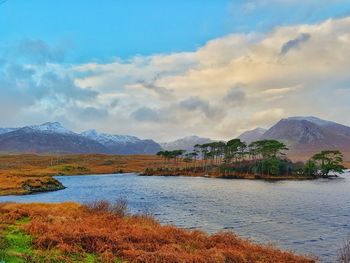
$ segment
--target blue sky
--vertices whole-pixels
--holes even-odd
[[[53,46],[59,46],[65,49],[65,62],[76,63],[91,61],[110,61],[115,57],[126,58],[138,55],[148,55],[156,53],[166,53],[184,51],[192,51],[205,44],[208,40],[238,32],[266,31],[278,26],[303,23],[314,23],[330,18],[345,16],[350,13],[350,2],[346,0],[334,0],[330,1],[316,0],[297,1],[281,0],[257,0],[253,1],[235,0],[186,0],[172,1],[150,0],[121,1],[107,0],[102,1],[92,0],[67,0],[55,1],[33,0],[29,1],[19,0],[10,0],[0,6],[0,26],[1,47],[12,45],[24,39],[40,39]]]
[[[118,134],[126,134],[166,141],[189,135],[196,135],[218,139],[229,139],[249,129],[260,127],[268,128],[279,120],[290,116],[311,115],[350,125],[346,112],[350,112],[350,0],[186,0],[171,1],[139,0],[129,1],[65,0],[55,1],[33,0],[10,0],[0,2],[0,127],[21,126],[52,121],[59,121],[72,130],[79,131],[94,128],[100,131]]]

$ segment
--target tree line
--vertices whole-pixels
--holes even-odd
[[[176,165],[181,161],[194,164],[188,168],[196,171],[201,170],[206,172],[210,172],[214,169],[223,174],[229,174],[240,173],[260,175],[304,175],[318,177],[327,177],[332,173],[339,173],[343,172],[343,156],[341,152],[337,150],[326,150],[314,155],[306,163],[298,162],[294,163],[286,157],[286,153],[289,149],[284,143],[276,140],[259,140],[248,144],[238,139],[233,139],[226,142],[221,141],[195,145],[192,151],[188,152],[184,150],[164,151],[157,152],[157,155],[163,158],[169,164],[172,160]]]

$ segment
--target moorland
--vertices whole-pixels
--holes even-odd
[[[316,261],[311,258],[296,255],[290,252],[284,252],[273,246],[258,245],[239,238],[231,233],[220,233],[209,235],[199,231],[191,231],[169,226],[162,226],[149,215],[127,215],[127,205],[122,199],[113,204],[103,201],[96,202],[83,205],[74,203],[48,204],[24,204],[4,203],[0,204],[0,261],[11,262],[156,262],[160,263],[165,262],[259,262],[310,263]]]
[[[157,167],[163,162],[158,156],[144,155],[123,156],[113,155],[92,154],[78,155],[48,155],[23,154],[19,155],[0,155],[0,195],[23,194],[29,194],[31,193],[62,189],[64,186],[52,176],[59,175],[77,175],[100,174],[129,173],[140,173],[149,167]]]

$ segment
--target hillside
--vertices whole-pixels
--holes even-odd
[[[343,152],[346,161],[350,161],[350,127],[345,126],[334,122],[324,120],[314,117],[293,117],[281,120],[268,130],[261,136],[261,139],[274,139],[282,141],[286,143],[290,149],[287,154],[291,158],[295,160],[305,160],[317,152],[328,149],[331,150],[335,149]]]
[[[114,135],[103,133],[99,133],[94,130],[89,130],[80,134],[84,137],[95,141],[101,144],[107,148],[107,153],[118,154],[127,154],[125,155],[134,154],[154,154],[162,150],[161,146],[153,140],[142,140],[134,136],[124,135]]]
[[[180,149],[188,151],[192,151],[194,146],[197,144],[203,144],[212,142],[214,141],[208,138],[204,138],[196,136],[189,136],[170,142],[160,143],[160,144],[164,150],[166,150],[170,151]]]
[[[0,152],[5,153],[89,153],[112,154],[154,154],[163,148],[158,144],[152,140],[142,140],[134,136],[118,135],[112,135],[103,133],[99,133],[95,131],[88,131],[81,134],[76,133],[65,128],[59,123],[56,122],[52,123],[46,123],[34,126],[27,126],[20,128],[0,129]]]
[[[247,143],[251,143],[251,142],[259,140],[262,136],[267,130],[262,128],[255,128],[257,129],[250,130],[243,133],[239,136],[237,137],[242,141],[243,141]]]

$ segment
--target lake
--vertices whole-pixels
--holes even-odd
[[[134,213],[147,211],[153,213],[163,224],[171,224],[190,229],[199,229],[211,233],[219,231],[233,231],[242,237],[246,237],[253,241],[266,243],[271,242],[282,248],[292,250],[299,253],[316,255],[324,262],[333,262],[338,249],[342,242],[350,233],[350,171],[343,175],[343,179],[323,179],[312,181],[284,181],[272,182],[253,180],[238,180],[184,177],[146,177],[129,174],[56,177],[68,188],[60,191],[23,196],[10,196],[0,197],[0,202],[6,201],[25,202],[58,202],[67,201],[86,202],[101,199],[115,200],[122,197],[128,200],[130,212]]]

